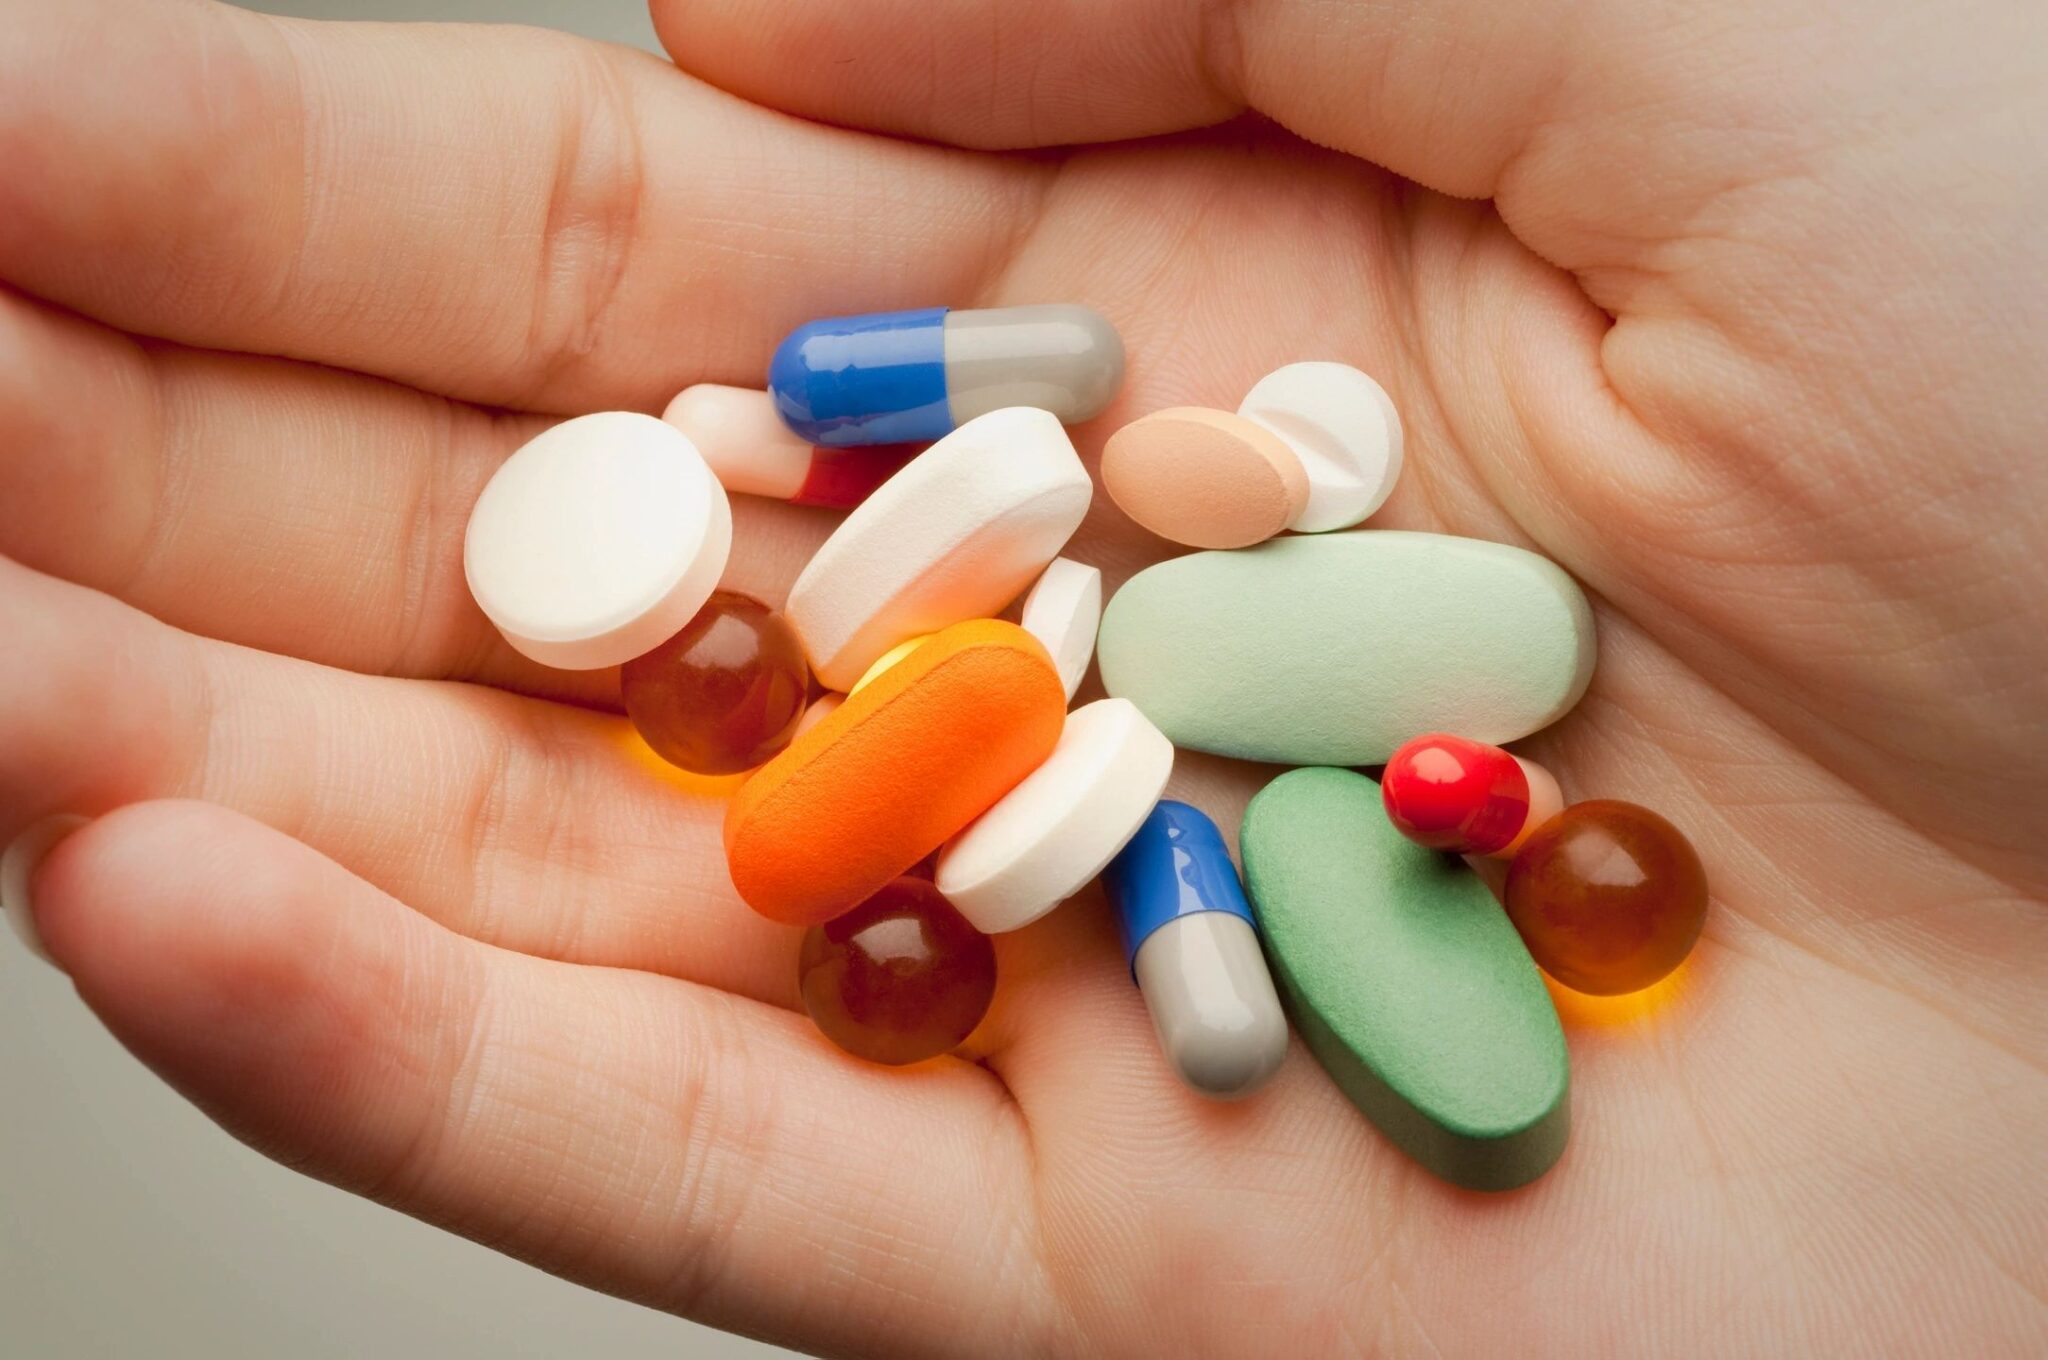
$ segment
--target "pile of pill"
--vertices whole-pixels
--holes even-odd
[[[1124,349],[1108,321],[1079,305],[973,311],[932,309],[812,322],[783,341],[761,390],[705,385],[682,391],[662,416],[600,412],[559,423],[511,455],[476,501],[464,562],[476,602],[514,648],[554,668],[619,668],[623,708],[656,754],[700,775],[744,775],[727,807],[723,840],[733,887],[758,913],[804,931],[795,951],[802,1002],[824,1036],[861,1059],[903,1065],[952,1051],[980,1024],[997,986],[991,935],[1026,928],[1100,877],[1166,1061],[1191,1089],[1222,1099],[1250,1094],[1282,1065],[1291,1025],[1345,1095],[1406,1153],[1455,1184],[1499,1190],[1535,1179],[1559,1157],[1568,1134],[1568,1062],[1559,1018],[1541,976],[1591,994],[1637,991],[1676,969],[1699,936],[1708,897],[1701,862],[1680,832],[1650,810],[1610,800],[1567,804],[1549,772],[1500,748],[1561,718],[1586,690],[1595,657],[1592,615],[1578,586],[1553,563],[1515,547],[1443,535],[1354,528],[1385,503],[1402,470],[1402,423],[1375,380],[1339,362],[1291,363],[1254,384],[1235,411],[1181,406],[1141,416],[1107,439],[1101,483],[1132,521],[1195,552],[1139,571],[1105,605],[1100,571],[1063,555],[1095,488],[1064,427],[1099,415],[1121,386]],[[719,587],[732,537],[729,491],[848,510],[793,584],[782,611]],[[1177,747],[1292,766],[1254,797],[1238,834],[1242,879],[1221,829],[1197,808],[1164,797]],[[1503,905],[1468,860],[1508,859]],[[1068,709],[1094,662],[1108,697]]]

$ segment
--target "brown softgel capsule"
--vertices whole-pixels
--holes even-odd
[[[1537,829],[1512,861],[1505,888],[1506,910],[1537,963],[1558,982],[1586,994],[1611,995],[1640,990],[1664,977],[1686,958],[1700,935],[1709,898],[1704,870],[1692,845],[1668,820],[1645,808],[1621,801],[1595,800],[1572,805]]]
[[[847,913],[805,932],[799,959],[799,984],[804,1006],[821,1031],[843,1050],[874,1062],[894,1066],[944,1055],[964,1040],[985,1015],[994,991],[996,971],[992,942],[975,930],[928,880],[901,876]]]
[[[718,775],[747,771],[768,760],[791,741],[808,697],[809,674],[800,642],[787,622],[761,602],[735,592],[720,591],[673,637],[621,667],[622,696],[628,715],[649,745],[670,763],[699,774]]]

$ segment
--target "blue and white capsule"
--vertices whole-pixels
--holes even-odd
[[[1273,1075],[1286,1055],[1288,1025],[1260,946],[1253,915],[1227,847],[1215,823],[1197,808],[1167,799],[1156,806],[1139,831],[1104,871],[1103,884],[1118,918],[1133,975],[1145,999],[1166,1058],[1186,1085],[1205,1095],[1229,1100],[1249,1094]]]
[[[777,347],[767,382],[782,420],[802,439],[827,448],[936,440],[970,420],[1003,407],[1039,406],[1069,425],[1094,417],[1110,403],[1122,383],[1124,350],[1115,328],[1094,310],[1067,303],[961,311],[933,308],[812,321],[794,331]]]

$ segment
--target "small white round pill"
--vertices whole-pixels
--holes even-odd
[[[1312,361],[1285,365],[1259,381],[1241,403],[1237,413],[1278,435],[1295,452],[1309,481],[1306,506],[1288,525],[1298,532],[1322,532],[1350,527],[1373,514],[1389,497],[1402,469],[1403,429],[1392,401],[1376,381],[1356,368],[1336,362]]]
[[[937,861],[934,884],[976,929],[990,934],[1019,929],[1047,913],[1094,878],[1138,831],[1157,802],[1173,767],[1173,745],[1128,700],[1105,698],[1070,713],[1051,756],[947,845]]]
[[[680,630],[708,599],[724,570],[732,536],[728,496],[690,440],[673,426],[641,413],[608,412],[577,417],[552,427],[521,447],[495,472],[472,510],[465,543],[465,570],[470,589],[483,611],[514,648],[539,663],[571,671],[615,665],[645,653]]]
[[[1073,699],[1092,661],[1102,608],[1102,575],[1097,568],[1063,557],[1050,563],[1024,599],[1019,623],[1045,646],[1054,662],[1069,701]]]

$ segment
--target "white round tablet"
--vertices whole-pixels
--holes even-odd
[[[1137,832],[1159,799],[1172,769],[1174,747],[1129,700],[1110,698],[1085,705],[1070,713],[1054,751],[1041,765],[949,843],[936,862],[935,885],[976,929],[989,934],[1019,929],[1049,912],[1099,873]]]
[[[731,522],[728,497],[691,441],[674,427],[643,413],[609,412],[581,416],[551,427],[513,453],[491,478],[471,513],[465,545],[465,573],[476,602],[513,647],[537,662],[567,670],[593,669],[622,663],[650,650],[678,631],[700,609],[719,582],[730,548]]]
[[[1288,527],[1301,532],[1322,532],[1350,527],[1368,517],[1386,501],[1400,475],[1403,444],[1402,427],[1394,404],[1377,382],[1360,370],[1337,362],[1311,361],[1287,365],[1262,378],[1240,404],[1238,413],[1278,435],[1297,455],[1310,483],[1306,506]]]
[[[1024,599],[1019,624],[1043,644],[1053,660],[1069,701],[1073,698],[1092,660],[1102,607],[1102,576],[1097,568],[1061,556],[1050,563]]]

